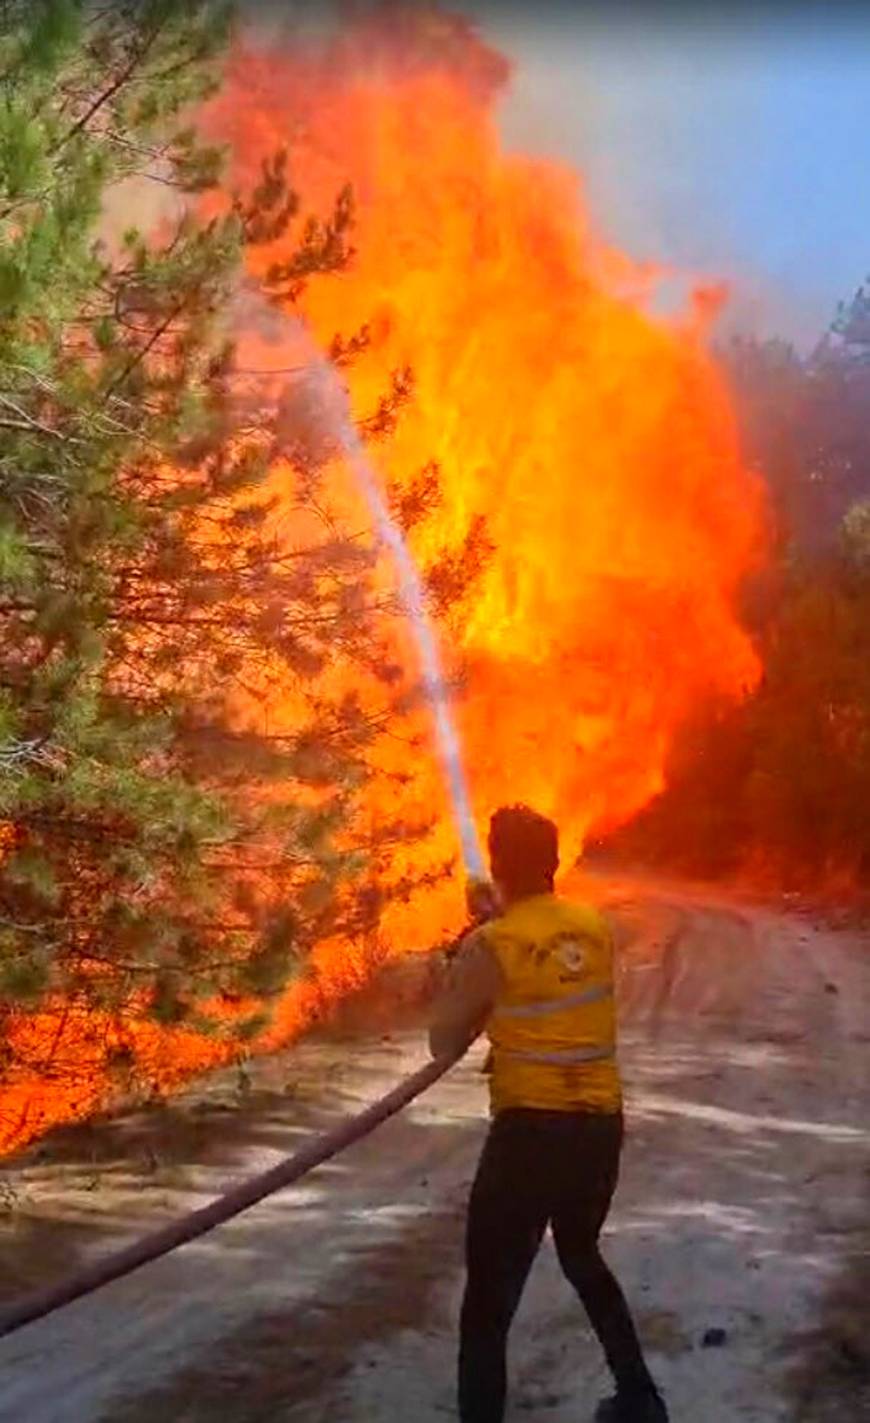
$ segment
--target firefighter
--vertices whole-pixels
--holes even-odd
[[[604,919],[594,907],[557,898],[553,886],[558,864],[558,833],[555,824],[523,805],[497,810],[488,831],[491,872],[500,907],[465,937],[429,1032],[433,1056],[463,1051],[484,1031],[491,1045],[490,1086],[492,1120],[471,1192],[466,1231],[466,1284],[460,1319],[459,1410],[462,1423],[501,1423],[505,1408],[507,1334],[533,1261],[549,1225],[561,1267],[582,1301],[616,1382],[615,1394],[598,1405],[597,1423],[667,1423],[667,1411],[646,1364],[623,1292],[599,1251],[599,1236],[616,1186],[623,1131],[621,1088],[616,1059],[612,940]]]

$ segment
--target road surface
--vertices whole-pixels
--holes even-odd
[[[675,1423],[854,1423],[870,1414],[870,1270],[868,1266],[868,945],[858,937],[746,903],[694,896],[682,888],[610,881],[605,891],[621,927],[619,986],[629,1139],[604,1249],[621,1276]],[[454,1328],[461,1288],[463,1207],[485,1126],[485,1087],[478,1048],[424,1099],[331,1165],[201,1240],[0,1343],[0,1423],[443,1423],[452,1417]],[[61,1132],[6,1173],[2,1291],[8,1296],[207,1198],[229,1178],[266,1166],[293,1148],[300,1136],[371,1100],[424,1058],[420,1031],[380,1032],[355,1040],[310,1042],[256,1067],[246,1091],[227,1073],[169,1106],[106,1126]],[[512,1334],[510,1420],[583,1423],[608,1385],[601,1358],[547,1244],[536,1266]]]

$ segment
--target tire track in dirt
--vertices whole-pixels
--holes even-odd
[[[629,1139],[621,1187],[604,1246],[624,1281],[678,1423],[832,1423],[835,1416],[858,1420],[866,1398],[860,1339],[842,1321],[855,1313],[866,1207],[867,957],[856,943],[760,909],[653,886],[620,885],[608,897],[627,927],[619,971]],[[0,1347],[1,1423],[150,1423],[154,1415],[178,1423],[444,1423],[451,1414],[465,1195],[484,1128],[484,1088],[474,1055],[420,1103],[297,1191],[267,1202],[196,1250],[186,1249]],[[513,1419],[573,1423],[590,1413],[606,1382],[598,1352],[547,1248],[534,1271],[513,1338]],[[382,1042],[307,1049],[314,1078],[333,1062],[327,1120],[373,1096],[421,1060],[419,1034]],[[294,1111],[270,1112],[269,1151],[293,1144]],[[701,1347],[708,1326],[726,1331],[722,1349]],[[317,1125],[317,1093],[306,1103],[306,1123]],[[841,1411],[829,1411],[832,1388]]]

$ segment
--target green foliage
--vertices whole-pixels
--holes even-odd
[[[0,815],[3,819],[0,870],[0,1015],[7,1023],[43,998],[69,1005],[60,1026],[109,1020],[92,1061],[110,1067],[136,1017],[148,1012],[158,1023],[216,1032],[215,1008],[248,1000],[240,1033],[258,1031],[249,998],[272,998],[325,935],[368,933],[379,909],[361,876],[396,827],[360,834],[355,807],[369,776],[367,753],[389,710],[390,668],[375,628],[380,606],[371,586],[372,549],[342,533],[331,515],[315,461],[295,439],[286,400],[243,383],[223,321],[238,290],[244,247],[288,231],[300,212],[280,155],[266,167],[258,190],[205,221],[190,198],[216,183],[221,155],[190,128],[191,107],[214,89],[228,32],[228,11],[210,0],[125,0],[96,10],[74,0],[21,0],[0,10],[0,307]],[[280,302],[349,259],[353,210],[350,193],[340,193],[331,216],[299,220],[295,254],[273,273],[272,299]],[[175,191],[180,203],[170,232],[110,234],[103,214],[119,186],[133,181]],[[295,449],[299,454],[296,502],[320,534],[300,548],[279,531],[269,469]],[[375,690],[366,701],[327,692],[321,674],[339,664]],[[285,724],[268,725],[261,705],[279,692],[293,703]],[[26,1065],[45,1071],[64,1054],[61,1030]]]
[[[27,1007],[36,1007],[49,986],[49,975],[47,963],[35,954],[23,954],[16,951],[12,943],[1,945],[4,951],[0,963],[0,991],[5,996]]]

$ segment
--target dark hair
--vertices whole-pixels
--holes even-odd
[[[491,818],[489,832],[489,849],[493,876],[511,897],[517,898],[550,892],[559,863],[558,830],[554,823],[525,805],[513,805],[498,809]]]

